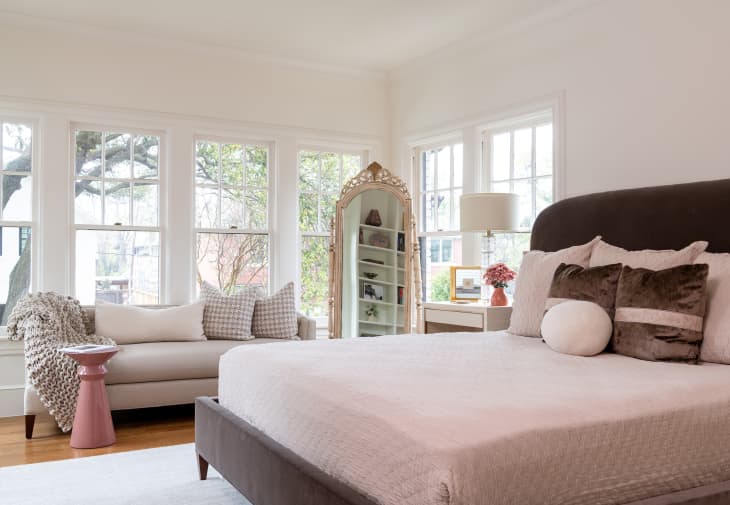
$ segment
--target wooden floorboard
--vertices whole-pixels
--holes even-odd
[[[181,406],[179,407],[159,408],[117,412],[113,415],[117,440],[113,446],[96,449],[74,449],[69,446],[70,434],[63,434],[48,416],[38,416],[32,440],[26,440],[24,434],[24,417],[0,418],[0,467],[89,456],[194,442],[194,413],[193,406]]]

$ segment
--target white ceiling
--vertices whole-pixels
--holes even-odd
[[[258,55],[379,71],[389,70],[466,38],[501,29],[536,15],[565,1],[561,0],[193,0],[15,0],[0,0],[0,11],[144,34],[169,39],[234,48]]]

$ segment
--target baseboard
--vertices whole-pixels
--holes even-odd
[[[23,415],[24,389],[24,385],[4,385],[0,386],[0,417],[6,417],[19,416]]]

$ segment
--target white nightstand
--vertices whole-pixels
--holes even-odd
[[[475,332],[504,330],[508,328],[512,309],[511,307],[495,307],[479,303],[428,302],[423,304],[425,328],[425,333],[471,331]]]

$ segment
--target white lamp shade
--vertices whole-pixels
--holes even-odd
[[[509,231],[518,229],[519,199],[518,195],[510,193],[474,193],[462,195],[460,201],[460,227],[462,232]]]

